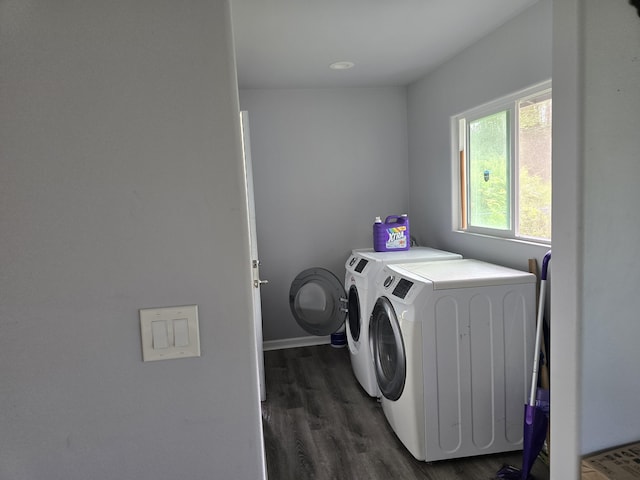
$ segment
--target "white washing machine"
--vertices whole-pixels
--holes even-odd
[[[386,265],[379,274],[376,288],[377,296],[370,322],[370,340],[377,381],[382,394],[381,403],[386,418],[398,437],[417,460],[432,461],[522,449],[523,415],[530,380],[535,334],[535,275],[471,259],[439,262]]]
[[[378,275],[385,265],[396,263],[406,263],[460,259],[461,255],[427,247],[413,247],[406,251],[388,252],[377,252],[372,249],[355,249],[345,263],[346,271],[344,285],[348,298],[348,319],[346,333],[352,368],[355,376],[362,387],[370,396],[379,397],[381,392],[377,386],[369,342],[369,319],[376,299],[375,282]]]

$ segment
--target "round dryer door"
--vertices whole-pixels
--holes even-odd
[[[306,331],[314,335],[323,336],[329,335],[335,332],[344,324],[347,314],[347,298],[341,282],[332,272],[321,268],[310,268],[300,273],[291,284],[289,296],[289,302],[291,311],[298,324]]]
[[[379,297],[376,302],[373,309],[369,327],[370,340],[376,378],[381,393],[390,400],[397,400],[401,395],[404,389],[406,374],[406,355],[399,323],[391,302],[385,297]]]

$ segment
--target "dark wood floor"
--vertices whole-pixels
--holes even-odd
[[[417,461],[406,450],[388,425],[378,401],[369,397],[360,387],[352,373],[348,349],[335,349],[328,345],[265,352],[265,366],[267,399],[262,408],[268,475],[270,480],[342,479],[347,480],[409,480],[413,479],[442,480],[462,479],[469,480],[493,480],[497,471],[504,464],[520,466],[521,452],[428,463]],[[539,459],[534,466],[531,479],[549,480],[548,467]]]

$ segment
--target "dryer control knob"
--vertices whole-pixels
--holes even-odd
[[[393,283],[394,279],[394,277],[390,275],[389,277],[388,275],[383,284],[385,288],[387,288]]]

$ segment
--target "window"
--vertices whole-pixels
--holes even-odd
[[[546,83],[490,103],[453,117],[452,126],[454,145],[454,167],[455,189],[458,193],[454,206],[454,230],[547,243],[551,242],[551,141],[552,111],[551,82]]]

